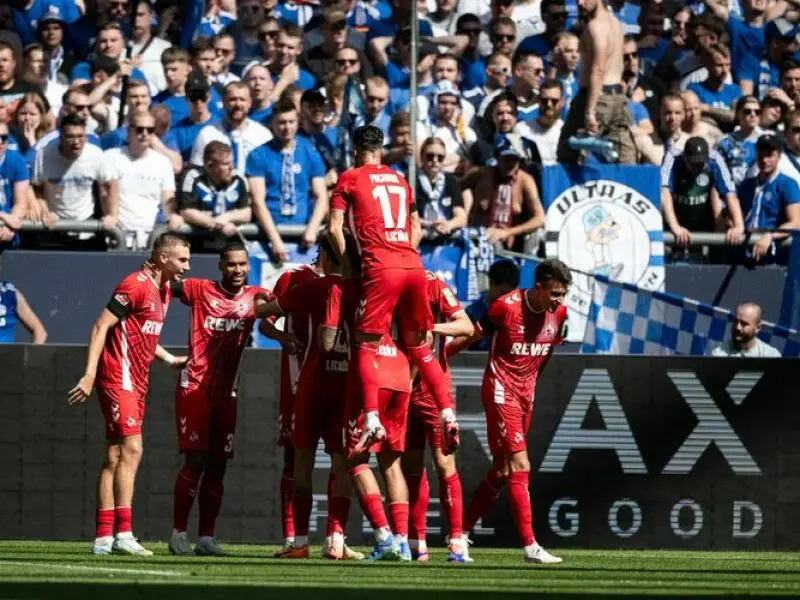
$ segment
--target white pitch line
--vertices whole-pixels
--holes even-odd
[[[95,572],[116,573],[142,575],[148,575],[174,577],[185,575],[181,572],[162,570],[134,569],[80,565],[56,564],[50,563],[46,564],[35,562],[8,561],[0,559],[0,567],[6,565],[26,567],[31,567],[43,569],[56,569]]]

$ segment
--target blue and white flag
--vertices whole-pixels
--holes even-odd
[[[735,315],[730,311],[670,293],[647,290],[632,284],[614,282],[603,276],[596,276],[581,353],[652,355],[706,355],[712,346],[723,343],[729,335],[730,327]],[[778,349],[784,357],[800,357],[800,336],[798,332],[764,321],[758,337],[764,342]]]
[[[569,311],[569,342],[579,342],[583,340],[588,310],[592,299],[593,274],[602,275],[614,280],[628,282],[653,290],[663,290],[665,280],[663,230],[663,220],[661,215],[659,169],[654,166],[620,166],[608,165],[589,167],[552,165],[545,168],[542,177],[542,197],[545,210],[546,254],[548,258],[558,258],[580,273],[576,274],[566,300]]]

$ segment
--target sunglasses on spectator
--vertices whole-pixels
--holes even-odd
[[[135,126],[134,129],[137,134],[147,133],[151,134],[155,132],[155,127],[139,126]]]
[[[744,115],[756,115],[756,116],[761,114],[761,112],[760,108],[743,108],[742,111]]]
[[[623,54],[623,59],[626,60],[630,60],[638,58],[638,52],[631,52],[633,53],[629,53]]]
[[[568,17],[568,13],[565,11],[560,11],[556,12],[551,12],[547,14],[547,17],[551,19],[558,20],[566,20]]]
[[[541,104],[547,105],[551,105],[555,106],[556,105],[560,102],[560,98],[546,98],[540,97],[539,102]]]
[[[92,105],[90,104],[71,104],[72,108],[76,111],[87,110],[91,110]]]
[[[445,159],[445,155],[443,154],[429,152],[425,154],[425,159],[432,162],[435,160],[441,162]]]
[[[457,32],[462,35],[472,36],[476,36],[481,34],[482,30],[481,28],[467,28]]]
[[[273,40],[277,38],[279,31],[276,30],[272,31],[264,31],[260,32],[258,36],[259,40],[264,41],[268,39]]]
[[[357,59],[336,59],[336,63],[341,66],[351,66],[355,65],[360,61]]]
[[[0,134],[0,143],[7,143],[10,137],[8,133],[4,133],[6,134]]]
[[[504,34],[494,33],[493,35],[494,39],[498,41],[502,41],[511,42],[515,40],[516,36],[513,34]]]
[[[800,126],[795,126],[790,128],[790,133],[794,135],[800,134]],[[5,136],[6,138],[8,137],[6,136]]]

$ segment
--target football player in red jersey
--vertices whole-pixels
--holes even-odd
[[[284,311],[283,331],[276,327],[277,318],[262,319],[259,325],[259,330],[262,334],[279,342],[282,348],[281,355],[278,418],[278,445],[284,448],[283,465],[280,482],[281,520],[284,540],[282,549],[273,556],[280,557],[283,553],[291,551],[295,545],[295,529],[292,503],[294,475],[294,450],[292,443],[293,404],[301,366],[309,336],[307,321],[290,311]],[[318,258],[311,264],[298,266],[283,272],[278,279],[273,289],[273,295],[281,295],[296,286],[323,276]]]
[[[492,336],[488,363],[484,373],[481,395],[485,412],[490,449],[493,457],[492,467],[474,493],[465,514],[464,531],[468,533],[497,499],[503,486],[507,485],[509,502],[523,547],[525,562],[541,564],[561,563],[561,559],[550,554],[536,542],[533,530],[529,483],[530,465],[527,450],[527,437],[531,422],[536,382],[550,358],[555,346],[563,343],[566,336],[567,309],[563,304],[572,276],[566,264],[557,260],[547,260],[538,264],[535,271],[533,288],[515,290],[495,300],[479,324],[481,335]]]
[[[106,456],[99,473],[97,498],[96,531],[93,553],[100,555],[115,553],[149,556],[153,553],[142,547],[132,535],[131,514],[135,477],[142,455],[142,428],[150,365],[154,356],[177,369],[186,363],[186,357],[174,357],[158,345],[170,298],[170,282],[180,279],[189,268],[190,249],[187,240],[175,234],[165,233],[156,240],[150,259],[140,270],[129,275],[121,281],[91,331],[85,373],[68,395],[69,403],[75,405],[85,403],[95,386],[104,417],[107,442]]]
[[[308,535],[313,498],[312,479],[317,444],[320,439],[324,440],[325,450],[331,457],[331,475],[328,492],[328,521],[323,556],[332,559],[360,559],[364,556],[347,548],[344,543],[344,532],[348,518],[352,493],[344,451],[341,425],[345,406],[348,374],[350,328],[345,325],[330,343],[323,343],[322,336],[326,323],[327,300],[330,290],[341,279],[339,262],[326,237],[320,238],[319,265],[325,275],[308,280],[298,285],[276,291],[276,297],[259,311],[259,316],[267,318],[288,313],[294,315],[297,320],[308,324],[308,341],[294,397],[291,444],[294,449],[294,464],[293,509],[295,533],[293,542],[276,555],[281,558],[309,558]],[[355,313],[356,296],[344,312]]]
[[[461,483],[453,455],[444,453],[437,407],[427,385],[417,377],[414,382],[410,401],[408,426],[405,450],[402,460],[402,467],[409,489],[409,542],[412,555],[417,561],[425,561],[429,558],[426,543],[426,518],[429,499],[429,486],[424,462],[426,439],[430,444],[436,469],[439,475],[439,491],[442,510],[449,526],[449,549],[448,560],[452,562],[469,562],[468,549],[462,535],[463,505]],[[445,353],[445,337],[471,337],[475,331],[472,323],[451,289],[433,273],[427,272],[427,296],[436,322],[433,328],[433,346],[447,378],[448,386],[452,389]]]
[[[194,549],[194,554],[206,556],[223,554],[214,537],[215,523],[220,511],[224,491],[223,480],[228,460],[233,457],[237,411],[236,382],[240,359],[254,325],[256,307],[272,298],[272,294],[264,288],[246,285],[249,271],[248,251],[240,241],[227,243],[219,255],[220,281],[194,278],[173,282],[171,288],[173,296],[192,309],[189,336],[189,360],[178,381],[175,397],[175,414],[179,449],[186,459],[175,480],[173,503],[173,529],[169,545],[171,554],[184,555],[193,553],[187,537],[188,516],[197,494],[199,507],[199,540]]]
[[[420,221],[410,188],[404,178],[389,167],[382,165],[383,133],[379,128],[367,125],[356,129],[353,139],[356,166],[340,175],[332,198],[328,233],[340,257],[346,253],[345,221],[356,242],[362,265],[360,301],[357,316],[357,329],[354,359],[364,403],[365,429],[357,449],[362,450],[385,437],[386,431],[378,416],[378,400],[381,375],[375,366],[379,339],[388,332],[394,315],[398,318],[403,342],[411,359],[430,388],[439,410],[445,447],[450,453],[458,446],[458,428],[455,418],[454,407],[445,376],[426,341],[426,337],[433,327],[433,320],[426,296],[426,276],[416,246],[421,236]]]

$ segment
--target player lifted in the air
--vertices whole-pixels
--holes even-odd
[[[336,251],[343,257],[346,250],[344,229],[346,225],[355,239],[362,264],[361,294],[357,313],[354,362],[361,388],[366,416],[363,438],[357,446],[360,450],[385,437],[386,431],[378,416],[378,392],[382,375],[376,367],[378,341],[388,332],[394,315],[398,318],[403,342],[411,359],[429,386],[440,412],[445,447],[452,451],[458,446],[458,430],[450,391],[442,369],[426,342],[426,336],[434,325],[426,294],[426,276],[420,257],[415,248],[421,234],[419,218],[410,188],[404,178],[389,167],[382,165],[383,133],[379,128],[367,125],[355,130],[353,140],[356,167],[348,170],[340,176],[331,200],[331,211],[328,232]]]
[[[292,443],[293,404],[299,375],[309,338],[308,324],[307,320],[287,309],[284,313],[283,330],[276,327],[273,319],[263,319],[259,325],[259,332],[279,342],[282,347],[281,355],[278,418],[278,445],[284,448],[284,458],[280,484],[281,517],[284,542],[282,549],[274,555],[280,558],[283,554],[293,552],[295,545],[295,528],[292,502],[294,475],[294,449]],[[273,289],[273,294],[278,295],[283,294],[297,285],[322,277],[318,259],[311,264],[303,265],[284,271],[278,279]]]
[[[426,561],[428,557],[426,541],[426,518],[429,500],[429,486],[424,462],[426,438],[430,444],[434,461],[439,477],[439,493],[442,511],[449,527],[449,560],[453,562],[469,562],[467,543],[462,536],[463,506],[461,481],[456,466],[454,456],[443,447],[437,406],[427,385],[417,377],[414,382],[410,401],[405,453],[402,459],[402,466],[409,490],[409,540],[412,556],[419,561]],[[427,275],[427,297],[436,323],[433,328],[433,345],[445,373],[449,388],[451,383],[445,355],[445,337],[471,337],[475,329],[452,290],[432,272]]]
[[[246,285],[249,271],[249,256],[244,245],[238,241],[229,243],[221,250],[219,265],[221,276],[219,281],[192,278],[171,283],[172,294],[191,309],[189,340],[189,359],[179,378],[175,395],[175,414],[179,449],[186,459],[175,480],[173,504],[173,529],[169,545],[171,554],[184,555],[192,553],[187,536],[188,517],[196,495],[199,503],[199,540],[194,549],[196,555],[223,555],[214,538],[215,523],[220,511],[224,491],[223,480],[228,460],[233,457],[237,414],[236,382],[240,360],[255,321],[255,308],[272,297],[270,292],[260,287]]]
[[[125,277],[115,289],[108,303],[91,330],[85,374],[69,393],[69,402],[73,405],[85,403],[95,386],[104,418],[107,443],[106,456],[98,477],[96,529],[93,553],[101,555],[115,553],[149,556],[153,553],[142,547],[132,534],[132,505],[135,477],[143,451],[141,434],[151,361],[155,357],[176,368],[182,367],[187,359],[174,357],[159,346],[158,342],[170,299],[170,282],[177,280],[189,269],[189,243],[177,234],[165,233],[156,240],[150,259],[140,270]]]
[[[323,556],[332,559],[360,559],[364,556],[347,548],[344,543],[344,534],[349,514],[352,493],[343,443],[342,426],[348,380],[350,327],[333,324],[337,334],[333,339],[324,335],[330,328],[326,319],[327,303],[331,287],[336,286],[341,278],[339,262],[326,237],[320,239],[319,264],[325,275],[285,289],[276,290],[276,297],[260,310],[259,315],[265,318],[290,313],[298,320],[308,324],[308,343],[298,379],[293,408],[291,443],[294,450],[293,512],[295,532],[294,541],[279,553],[280,558],[309,558],[308,535],[313,498],[312,479],[316,449],[320,439],[324,440],[325,450],[331,457],[331,477],[328,493],[328,521]],[[355,314],[355,303],[346,310]]]
[[[492,467],[474,493],[465,514],[464,529],[469,532],[497,499],[503,486],[507,486],[509,502],[523,547],[525,561],[540,564],[560,563],[561,559],[550,554],[536,542],[533,530],[529,482],[530,465],[527,450],[527,437],[531,422],[536,384],[555,347],[563,342],[566,336],[567,309],[562,304],[572,279],[570,269],[560,260],[546,260],[536,266],[533,288],[519,289],[502,296],[491,304],[489,311],[480,321],[478,334],[491,337],[488,363],[484,374],[481,393],[486,419],[490,450],[493,457]]]

